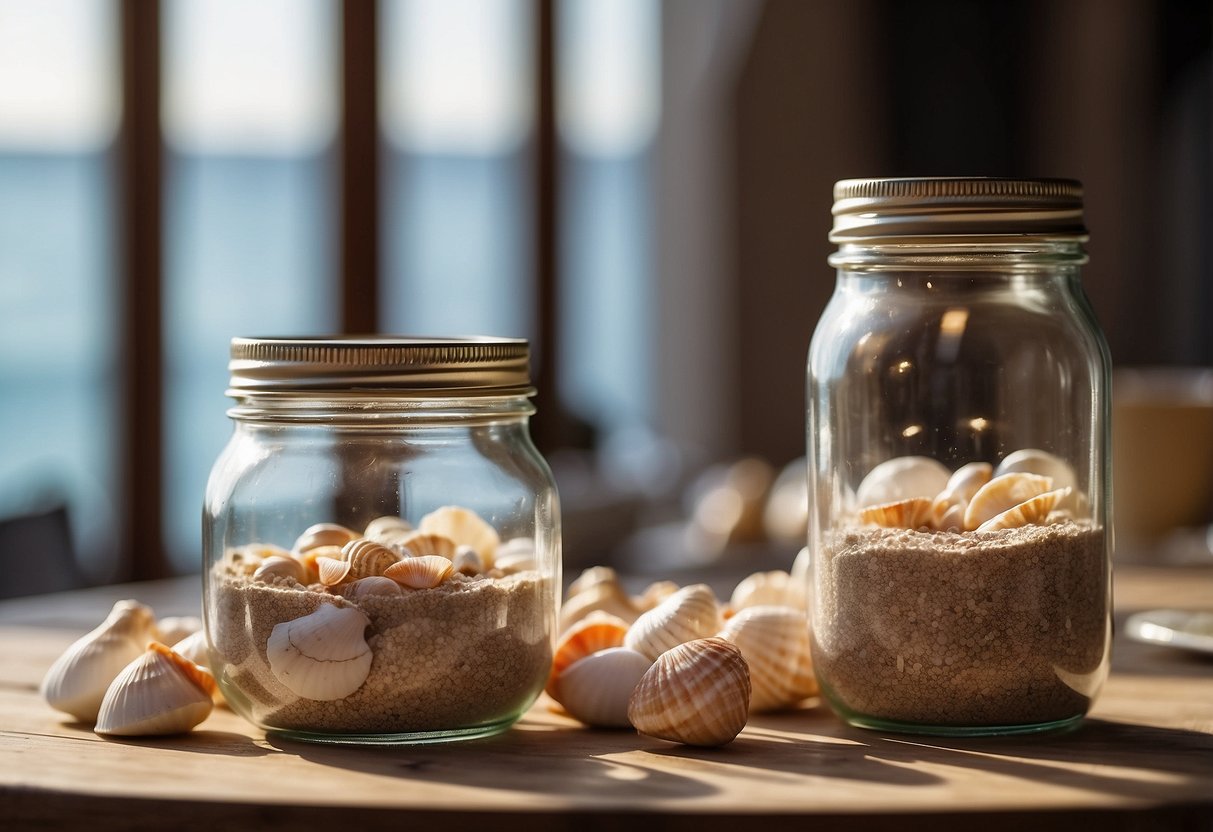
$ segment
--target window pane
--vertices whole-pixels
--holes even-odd
[[[379,324],[390,331],[432,335],[487,334],[529,336],[532,324],[529,234],[529,181],[524,144],[531,120],[530,0],[400,0],[382,3],[382,123],[389,142],[384,199],[385,275]]]
[[[0,335],[0,518],[39,513],[65,504],[77,559],[91,579],[111,577],[117,528],[112,496],[120,491],[116,468],[118,377],[110,218],[112,195],[107,153],[119,115],[117,96],[116,9],[112,3],[71,0],[0,0],[0,307],[5,313]],[[48,550],[58,538],[46,537]]]
[[[234,0],[172,0],[165,5],[164,117],[169,146],[166,204],[167,268],[165,291],[166,407],[166,542],[175,567],[186,571],[199,568],[201,502],[209,469],[231,432],[225,397],[228,342],[235,335],[318,334],[337,329],[337,286],[333,276],[332,197],[329,151],[336,126],[336,7],[333,0],[268,0],[252,4]]]

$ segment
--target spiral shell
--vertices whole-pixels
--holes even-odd
[[[862,481],[856,493],[856,505],[860,508],[898,502],[917,497],[932,499],[945,489],[951,473],[944,465],[934,459],[918,456],[905,456],[888,460],[874,467]]]
[[[443,536],[459,544],[472,546],[477,552],[487,566],[492,567],[494,555],[500,541],[497,531],[491,525],[470,509],[458,506],[444,506],[424,516],[418,524],[419,531]],[[442,554],[448,557],[453,556],[453,551],[448,553],[438,552],[426,552],[422,554]]]
[[[1032,498],[1044,493],[1052,488],[1052,480],[1048,477],[1024,473],[1010,473],[992,479],[978,490],[969,503],[965,511],[965,529],[971,531],[1004,512]]]
[[[124,736],[168,735],[187,732],[211,714],[216,684],[210,673],[158,642],[152,642],[142,656],[128,664],[110,685],[100,706],[95,731],[101,735]]]
[[[628,627],[627,623],[617,617],[601,611],[597,611],[590,614],[561,635],[554,653],[547,691],[553,695],[554,681],[569,667],[585,657],[602,650],[622,646]]]
[[[40,685],[40,693],[51,707],[69,714],[83,722],[94,722],[108,688],[117,675],[132,661],[140,656],[148,643],[156,637],[153,612],[150,608],[133,600],[124,600],[116,603],[103,623],[68,647],[47,672]]]
[[[601,727],[626,727],[630,724],[628,716],[629,701],[637,684],[651,666],[649,660],[637,652],[624,647],[611,647],[586,656],[570,666],[554,680],[549,694],[560,703],[573,717],[586,724]]]
[[[1046,492],[1031,498],[995,516],[978,527],[977,532],[988,532],[1050,522],[1049,517],[1055,506],[1069,496],[1071,489],[1067,487]]]
[[[656,660],[659,655],[685,642],[713,635],[720,629],[721,620],[719,606],[710,588],[704,584],[695,584],[679,590],[656,607],[640,615],[629,629],[624,641],[624,645],[641,653],[651,660]]]
[[[342,699],[360,688],[368,676],[372,662],[372,654],[363,634],[370,623],[368,617],[356,608],[324,604],[311,614],[275,625],[266,644],[266,652],[272,672],[283,685],[300,697],[323,701]]]
[[[860,521],[887,528],[898,528],[917,529],[930,523],[932,499],[923,497],[916,497],[895,502],[869,506],[860,510]]]
[[[323,546],[343,546],[347,543],[359,537],[357,533],[343,526],[332,523],[318,523],[305,530],[295,542],[292,548],[292,552],[298,555]]]
[[[301,561],[289,556],[276,556],[265,559],[253,574],[254,580],[263,583],[275,583],[281,580],[289,579],[302,584],[307,583],[308,573],[307,568]]]
[[[714,637],[689,641],[673,648],[659,657],[637,684],[631,696],[628,709],[629,722],[642,734],[691,745],[714,746],[730,743],[744,727],[748,717],[751,683],[746,662],[737,646],[721,638]]]
[[[931,521],[934,528],[943,531],[964,531],[964,513],[967,506],[979,489],[991,480],[994,468],[987,462],[973,462],[962,466],[953,473],[943,491],[936,497],[931,506]]]
[[[730,606],[734,613],[750,607],[765,605],[776,605],[804,609],[806,605],[806,586],[804,582],[793,579],[790,574],[781,570],[753,573],[740,582],[735,589],[730,600]]]
[[[750,710],[756,712],[772,710],[791,706],[816,693],[818,688],[811,661],[808,623],[805,611],[779,606],[754,606],[742,610],[725,624],[721,637],[737,645],[747,662],[752,688]]]
[[[362,578],[383,575],[387,568],[400,560],[400,556],[392,550],[377,542],[363,538],[349,542],[342,548],[342,559],[350,566],[344,580],[357,580]]]
[[[438,555],[451,560],[456,555],[457,545],[453,540],[446,536],[424,532],[419,530],[411,533],[393,543],[393,548],[406,558],[430,555]]]
[[[384,575],[401,585],[415,589],[431,589],[442,583],[453,572],[453,562],[436,554],[416,557],[406,558],[392,565],[385,571]]]

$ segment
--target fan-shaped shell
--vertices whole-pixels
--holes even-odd
[[[860,510],[860,518],[861,522],[888,528],[896,528],[917,529],[930,523],[932,501],[928,498],[918,497],[890,503],[869,506]]]
[[[486,521],[470,509],[458,506],[443,506],[424,516],[418,525],[418,529],[422,532],[444,536],[458,544],[470,545],[474,548],[488,567],[494,566],[493,558],[500,541],[497,531]],[[423,554],[443,554],[449,558],[453,552],[448,553],[436,552],[427,552]]]
[[[449,559],[436,555],[426,555],[417,557],[406,558],[392,565],[383,574],[401,585],[415,589],[427,589],[435,587],[442,583],[453,572],[453,563]]]
[[[194,616],[171,616],[156,620],[155,628],[155,640],[171,647],[182,640],[201,630],[203,625],[201,620]]]
[[[564,597],[566,601],[598,584],[607,583],[619,586],[618,576],[613,568],[605,566],[594,566],[584,570],[570,585]]]
[[[649,660],[639,653],[624,647],[611,647],[586,656],[569,667],[554,680],[550,693],[573,717],[586,724],[601,727],[625,727],[629,726],[628,711],[630,698],[637,684],[651,666]]]
[[[1031,498],[995,516],[978,527],[977,532],[985,532],[1022,527],[1027,525],[1047,523],[1050,514],[1056,506],[1070,494],[1069,487],[1046,492]]]
[[[382,543],[392,543],[413,530],[413,526],[407,521],[400,517],[394,515],[380,516],[372,521],[365,527],[362,537]]]
[[[108,688],[117,675],[132,661],[140,656],[148,643],[156,637],[153,611],[149,607],[132,600],[124,600],[116,603],[103,623],[68,647],[49,669],[41,683],[40,693],[51,707],[69,714],[83,722],[94,722]]]
[[[451,538],[442,535],[429,533],[420,530],[410,533],[393,544],[393,548],[406,558],[430,555],[438,555],[451,560],[456,555],[457,545]]]
[[[812,667],[807,616],[804,611],[781,606],[756,606],[743,609],[726,623],[721,636],[739,647],[748,665],[752,688],[750,710],[756,712],[779,709],[793,705],[819,691]]]
[[[464,545],[459,545],[456,549],[452,562],[454,571],[471,577],[480,574],[485,571],[484,563],[474,548]]]
[[[721,622],[719,606],[710,588],[704,584],[695,584],[679,590],[656,607],[640,615],[629,629],[624,641],[624,645],[641,653],[651,660],[656,660],[658,656],[680,644],[713,635],[719,631]]]
[[[948,468],[932,458],[918,456],[905,456],[888,460],[874,467],[862,481],[856,493],[856,505],[860,508],[898,502],[918,497],[932,499],[945,489],[951,473]]]
[[[1024,473],[1010,473],[993,479],[980,488],[969,503],[965,511],[965,530],[973,530],[1000,514],[1034,497],[1049,491],[1052,486],[1052,480],[1047,477]]]
[[[391,579],[385,576],[369,576],[343,584],[337,588],[341,596],[355,602],[370,597],[397,596],[402,594],[401,586]]]
[[[1020,449],[1006,456],[999,464],[994,475],[998,477],[1010,473],[1022,472],[1050,478],[1055,488],[1077,488],[1077,480],[1074,470],[1065,460],[1051,453],[1038,449]]]
[[[272,673],[290,690],[302,698],[326,701],[342,699],[360,688],[368,676],[372,661],[372,653],[364,638],[364,633],[370,622],[366,615],[356,608],[324,604],[311,614],[275,625],[267,642],[266,652]]]
[[[630,699],[628,711],[629,720],[640,733],[659,738],[693,745],[710,746],[722,745],[732,741],[745,725],[748,715],[751,686],[747,665],[740,649],[729,641],[714,637],[695,640],[676,646],[659,657],[637,684]]]
[[[759,605],[778,605],[803,609],[805,606],[806,586],[804,582],[794,580],[790,574],[781,570],[753,573],[741,581],[734,590],[730,600],[730,605],[734,612]]]
[[[507,574],[536,569],[537,565],[535,545],[533,538],[527,537],[512,538],[496,548],[493,565]]]
[[[254,580],[264,583],[275,583],[280,580],[290,579],[301,584],[307,583],[308,575],[308,570],[301,561],[289,556],[284,557],[277,556],[265,559],[253,574]]]
[[[568,599],[562,604],[559,615],[559,628],[562,633],[593,612],[603,611],[619,618],[630,624],[636,620],[640,613],[631,599],[619,584],[613,581],[604,581],[592,585]]]
[[[553,658],[553,663],[547,688],[548,692],[552,695],[556,678],[569,667],[585,657],[602,650],[622,646],[629,625],[621,619],[606,612],[598,611],[591,613],[560,636]]]
[[[204,720],[213,709],[212,696],[216,689],[215,681],[209,672],[157,642],[152,642],[142,656],[128,664],[108,688],[99,710],[95,730],[97,734],[121,736],[170,735],[188,731]]]
[[[304,567],[306,575],[305,583],[314,583],[319,580],[319,559],[324,558],[340,561],[344,560],[342,547],[335,545],[325,545],[316,547],[294,556]]]
[[[964,531],[964,512],[969,502],[981,487],[991,480],[994,468],[987,462],[973,462],[962,466],[953,473],[944,489],[934,500],[931,507],[931,522],[936,529],[943,530]]]
[[[357,533],[343,526],[333,523],[318,523],[306,529],[294,543],[292,551],[297,554],[301,554],[322,546],[335,546],[340,547],[359,537]]]

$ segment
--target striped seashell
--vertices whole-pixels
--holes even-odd
[[[422,517],[418,525],[419,531],[443,536],[459,544],[472,546],[477,552],[487,566],[492,567],[494,555],[501,541],[497,532],[491,525],[470,509],[458,506],[443,506]],[[429,552],[424,554],[442,554],[448,557],[453,556],[453,551],[449,553]]]
[[[790,574],[781,570],[753,573],[739,583],[732,594],[729,605],[735,613],[747,608],[762,605],[776,605],[804,609],[806,605],[806,586],[804,582],[794,580]]]
[[[208,671],[183,657],[161,643],[152,641],[140,658],[133,661],[116,677],[108,688],[99,710],[95,730],[99,735],[124,736],[172,735],[187,732],[204,720],[213,710],[213,696],[216,690],[215,680]]]
[[[745,725],[748,718],[751,684],[746,662],[737,646],[721,638],[714,637],[686,642],[661,655],[638,682],[631,696],[628,709],[629,722],[642,734],[672,741],[701,746],[718,746],[732,741]]]
[[[630,699],[638,683],[650,667],[650,661],[642,655],[630,649],[616,646],[589,655],[567,668],[554,682],[549,694],[565,708],[571,716],[586,724],[598,727],[626,727],[630,725],[628,711]]]
[[[357,533],[343,526],[332,523],[318,523],[305,530],[295,542],[292,548],[292,552],[298,555],[323,546],[336,546],[340,547],[359,537]]]
[[[387,515],[372,520],[364,529],[362,537],[382,543],[392,543],[413,530],[413,526],[402,518],[394,515]]]
[[[563,633],[593,612],[602,611],[617,617],[630,624],[638,619],[640,613],[630,597],[618,583],[613,581],[605,581],[593,585],[571,597],[562,604],[559,615],[559,630]]]
[[[342,597],[355,602],[359,600],[372,597],[397,596],[403,594],[400,585],[393,580],[385,576],[368,576],[343,584],[337,588]]]
[[[606,612],[597,611],[591,613],[560,636],[553,657],[553,663],[546,690],[553,695],[554,683],[558,676],[569,667],[585,657],[602,650],[622,646],[629,625],[621,619]]]
[[[266,644],[266,655],[274,676],[293,693],[308,700],[329,701],[345,698],[359,689],[369,674],[373,656],[364,634],[371,620],[356,607],[324,604],[308,615],[275,625]]]
[[[783,606],[754,606],[742,610],[727,622],[720,636],[737,645],[747,662],[752,687],[750,710],[754,712],[774,710],[790,706],[818,692],[818,686],[813,670],[810,649],[809,627],[806,613],[802,610]]]
[[[945,488],[951,473],[943,464],[931,458],[919,456],[906,456],[891,459],[877,465],[866,475],[856,491],[856,505],[861,508],[898,502],[917,497],[932,499]]]
[[[452,562],[454,571],[472,577],[485,571],[484,563],[474,548],[464,545],[459,545],[456,549]]]
[[[453,540],[446,536],[419,531],[411,533],[393,544],[393,548],[406,558],[430,555],[438,555],[451,560],[456,555],[457,545]]]
[[[675,582],[666,580],[651,583],[637,596],[633,597],[633,603],[642,612],[652,609],[679,590],[680,586]]]
[[[965,511],[965,530],[972,531],[996,516],[1034,497],[1052,489],[1052,478],[1032,474],[1016,472],[994,478],[979,489],[969,503]]]
[[[276,556],[265,560],[253,575],[254,580],[263,583],[275,583],[280,580],[289,579],[301,584],[307,584],[308,569],[301,561],[289,556],[284,557]]]
[[[1031,498],[995,516],[978,527],[977,532],[985,532],[1016,528],[1028,525],[1047,523],[1049,515],[1057,505],[1069,496],[1071,489],[1067,487],[1046,492]]]
[[[934,500],[931,507],[931,521],[934,528],[943,531],[964,531],[964,511],[970,501],[980,488],[991,480],[994,468],[987,462],[973,462],[962,466],[953,473],[945,488]]]
[[[860,510],[860,518],[862,522],[888,528],[897,528],[916,529],[930,524],[931,498],[917,497],[895,502],[871,506]]]
[[[619,586],[617,573],[613,568],[605,566],[594,566],[584,570],[570,585],[565,595],[566,601],[600,583],[609,583]]]
[[[442,583],[453,572],[453,562],[446,558],[436,555],[423,555],[418,557],[406,558],[389,567],[383,575],[404,586],[415,589],[431,589]]]
[[[715,596],[706,584],[697,584],[683,588],[652,609],[640,615],[630,627],[624,639],[624,645],[641,653],[651,660],[656,660],[658,656],[680,644],[712,635],[719,631],[721,623],[720,609]]]
[[[322,557],[340,561],[344,560],[342,547],[334,545],[327,545],[313,548],[305,552],[294,555],[295,559],[303,565],[306,573],[306,580],[301,582],[309,584],[319,581],[319,567],[318,562]]]
[[[391,549],[373,540],[362,538],[346,543],[342,550],[342,559],[351,565],[346,580],[356,580],[361,578],[382,575],[388,567],[400,560],[400,555]]]

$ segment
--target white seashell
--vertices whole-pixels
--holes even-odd
[[[352,601],[356,601],[370,597],[397,596],[403,594],[400,585],[390,578],[383,576],[368,576],[342,585],[339,589],[342,596]]]
[[[289,556],[284,557],[276,556],[265,559],[253,574],[254,580],[263,583],[275,583],[280,580],[290,579],[301,584],[307,584],[308,574],[307,568],[301,561]]]
[[[922,496],[890,503],[868,506],[860,510],[859,516],[862,522],[888,528],[918,529],[929,524],[931,517],[931,499]]]
[[[549,678],[548,692],[552,693],[555,680],[569,667],[589,655],[607,649],[622,646],[629,625],[621,619],[606,612],[596,611],[576,623],[560,636],[553,657],[552,667]]]
[[[790,706],[818,692],[818,685],[812,668],[808,621],[804,611],[783,606],[754,606],[742,610],[725,624],[721,637],[737,645],[747,661],[752,689],[749,709],[755,712],[772,710]]]
[[[170,735],[187,732],[208,717],[214,707],[212,697],[217,687],[210,672],[158,642],[152,642],[140,657],[128,664],[108,688],[98,714],[95,732],[102,735],[125,736]]]
[[[968,504],[980,488],[991,480],[994,468],[987,462],[973,462],[964,465],[951,475],[945,488],[934,500],[931,506],[931,522],[936,529],[944,531],[964,531],[964,512]]]
[[[416,557],[406,558],[392,565],[385,571],[384,575],[401,585],[416,589],[431,589],[442,583],[453,572],[453,562],[436,554]]]
[[[359,537],[357,533],[343,526],[332,523],[318,523],[305,530],[295,542],[291,551],[296,554],[301,554],[322,546],[336,546],[340,547]]]
[[[781,570],[755,573],[742,580],[735,589],[731,597],[730,605],[735,613],[750,607],[762,605],[775,605],[804,609],[806,605],[805,594],[807,585],[802,581],[797,581],[788,573]]]
[[[393,543],[392,548],[406,558],[430,555],[438,555],[451,560],[456,555],[457,543],[446,536],[424,532],[419,530],[411,533]]]
[[[94,722],[107,689],[118,674],[132,661],[142,655],[147,645],[156,636],[153,611],[148,607],[133,600],[124,600],[116,603],[103,623],[68,647],[49,669],[40,686],[40,693],[51,707],[70,714],[83,722]]]
[[[1052,487],[1052,480],[1047,477],[1024,473],[1010,473],[993,479],[980,488],[969,503],[965,511],[964,521],[966,530],[972,531],[996,516],[1034,497],[1049,491]]]
[[[311,614],[275,625],[267,642],[266,652],[272,673],[292,692],[306,699],[328,701],[341,699],[357,691],[367,679],[372,661],[372,653],[364,638],[364,633],[370,622],[367,616],[356,608],[324,604]]]
[[[575,718],[588,725],[603,727],[629,727],[628,710],[630,698],[637,684],[649,669],[651,662],[643,655],[625,647],[612,647],[588,655],[570,666],[555,679],[550,694]]]
[[[995,472],[996,477],[1007,473],[1026,472],[1048,477],[1053,481],[1053,489],[1070,488],[1071,492],[1058,503],[1058,507],[1075,515],[1086,513],[1088,508],[1086,495],[1078,487],[1077,477],[1073,467],[1062,458],[1040,449],[1021,449],[1010,454],[1001,461]]]
[[[205,669],[214,676],[209,655],[209,647],[205,632],[200,630],[172,646],[172,651],[196,665]],[[223,694],[216,685],[210,697],[216,705],[224,704]]]
[[[413,526],[407,521],[400,517],[393,515],[387,515],[374,519],[365,527],[362,537],[382,543],[391,543],[413,530]]]
[[[945,489],[952,472],[936,460],[920,456],[906,456],[888,460],[874,467],[862,481],[856,493],[856,504],[859,508],[896,502],[917,497],[932,499]]]
[[[640,595],[633,598],[633,602],[638,609],[643,612],[652,609],[679,590],[680,586],[675,582],[666,580],[654,582],[645,588]]]
[[[529,537],[512,538],[511,540],[498,546],[494,555],[494,566],[507,574],[536,569],[537,565],[535,546],[534,540]]]
[[[629,702],[628,715],[630,722],[640,733],[659,738],[693,745],[714,746],[729,743],[742,730],[748,718],[751,684],[745,659],[737,646],[721,638],[708,638],[694,640],[677,646],[660,656],[636,685]]]
[[[225,555],[224,568],[230,574],[241,576],[248,576],[253,574],[263,561],[272,557],[289,557],[291,553],[286,550],[272,544],[265,544],[255,543],[227,550]]]
[[[995,516],[978,527],[977,532],[987,532],[1045,523],[1053,509],[1070,494],[1071,488],[1063,488],[1043,493],[1031,498]]]
[[[806,539],[809,503],[807,489],[807,462],[804,456],[790,462],[782,469],[771,488],[763,513],[763,524],[766,535],[771,540],[783,543],[801,542]]]
[[[609,583],[619,587],[618,575],[613,568],[605,566],[594,566],[584,570],[570,585],[565,595],[566,601],[600,583]]]
[[[656,607],[640,615],[630,627],[624,641],[624,645],[641,653],[652,661],[665,652],[680,644],[712,635],[719,631],[721,623],[719,605],[710,588],[704,584],[695,584],[679,590]]]
[[[418,524],[419,531],[440,535],[450,539],[456,543],[472,546],[477,552],[488,567],[493,566],[494,554],[500,542],[497,531],[487,522],[470,509],[458,506],[444,506],[424,516]],[[453,553],[427,552],[423,554],[442,554],[450,558]]]
[[[568,599],[562,604],[559,615],[559,632],[564,632],[591,613],[597,611],[603,611],[619,618],[630,624],[636,620],[640,613],[631,599],[619,584],[613,581],[604,581],[592,585]]]
[[[170,647],[190,636],[202,630],[202,622],[199,618],[192,616],[184,616],[182,617],[166,617],[157,621],[155,627],[156,640]]]
[[[469,576],[475,576],[485,571],[484,563],[474,548],[464,545],[459,545],[456,549],[452,562],[454,571]]]

